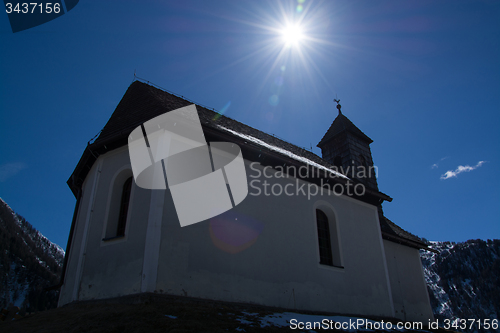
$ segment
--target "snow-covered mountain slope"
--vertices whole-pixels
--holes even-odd
[[[462,243],[446,242],[428,242],[429,246],[439,252],[439,254],[421,250],[421,258],[434,314],[437,319],[481,319],[498,319],[500,312],[500,240],[470,240]]]
[[[58,291],[48,291],[44,289],[58,283],[64,258],[64,252],[61,247],[51,242],[21,216],[17,214],[0,198],[0,307],[5,308],[12,304],[20,307],[27,311],[37,311],[57,306]]]

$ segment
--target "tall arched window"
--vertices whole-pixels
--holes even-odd
[[[104,227],[103,241],[110,240],[125,236],[127,225],[127,218],[131,204],[131,195],[133,182],[133,178],[127,170],[119,173],[112,182],[109,194],[109,201],[107,210],[108,212]]]
[[[316,209],[316,216],[317,224],[318,238],[320,257],[320,264],[328,265],[333,266],[333,260],[331,244],[330,235],[330,231],[328,219],[326,215],[322,210]]]
[[[117,237],[124,236],[125,234],[125,229],[127,220],[127,216],[130,199],[131,190],[132,184],[132,176],[124,182],[122,193],[120,205],[120,209],[118,221],[117,226],[117,234],[116,232]]]

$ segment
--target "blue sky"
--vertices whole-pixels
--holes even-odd
[[[48,23],[13,34],[6,14],[0,15],[0,197],[51,240],[65,248],[76,200],[66,184],[88,141],[102,129],[133,79],[134,74],[203,105],[225,111],[225,115],[303,147],[313,147],[314,153],[321,154],[316,146],[337,114],[333,98],[340,98],[344,114],[374,141],[371,146],[374,161],[379,171],[379,189],[395,199],[383,205],[386,216],[407,230],[430,240],[464,241],[468,239],[500,238],[500,184],[498,172],[500,161],[500,3],[496,1],[295,1],[215,1],[82,1],[70,12]],[[280,31],[287,21],[302,25],[303,37],[297,46],[285,47]]]

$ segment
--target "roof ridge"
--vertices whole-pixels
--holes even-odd
[[[122,131],[139,126],[144,121],[139,121],[124,128],[104,131],[107,125],[112,121],[113,115],[119,109],[120,105],[135,82],[143,84],[148,88],[152,88],[171,95],[177,98],[194,104],[213,114],[218,116],[217,119],[212,119],[216,123],[222,118],[236,123],[240,125],[261,133],[273,139],[278,140],[302,150],[308,154],[312,154],[321,159],[318,155],[304,147],[299,146],[289,141],[274,134],[267,133],[243,123],[235,119],[223,114],[216,110],[205,105],[197,103],[179,94],[154,84],[147,80],[137,77],[128,88],[109,120],[99,133],[99,137],[94,142],[102,141],[103,140]],[[147,93],[155,100],[162,104],[163,102],[159,96],[154,94],[154,91],[147,89]]]
[[[177,97],[181,98],[194,104],[198,106],[200,106],[208,110],[210,110],[216,112],[222,116],[224,115],[219,112],[220,111],[215,110],[215,108],[211,108],[202,104],[196,102],[184,96],[169,90],[151,82],[148,80],[135,76],[133,82],[138,81],[147,85],[168,93]],[[231,119],[233,118],[227,117]]]

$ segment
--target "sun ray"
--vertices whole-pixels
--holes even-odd
[[[356,53],[355,47],[344,45],[327,33],[322,23],[325,17],[322,4],[306,0],[289,2],[268,2],[265,6],[255,3],[252,7],[236,5],[241,8],[242,16],[227,17],[219,14],[213,14],[222,19],[236,23],[235,28],[242,32],[241,38],[246,38],[248,43],[243,45],[248,49],[248,53],[198,79],[205,80],[242,63],[248,64],[248,73],[244,80],[256,84],[255,95],[268,99],[270,95],[266,95],[266,89],[272,89],[267,94],[286,94],[287,90],[283,90],[283,80],[304,87],[304,91],[311,89],[313,94],[320,94],[325,88],[333,93],[335,89],[332,79],[325,76],[325,67],[320,70],[318,63],[330,63],[339,57],[338,51]],[[275,79],[282,83],[276,86]],[[297,4],[302,6],[299,11]]]

